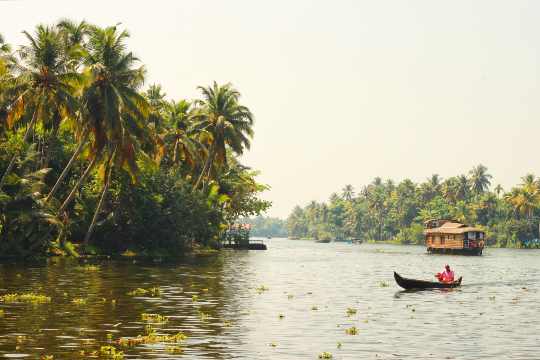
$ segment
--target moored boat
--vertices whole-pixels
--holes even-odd
[[[447,288],[451,288],[460,287],[462,280],[462,276],[458,280],[451,283],[445,283],[428,281],[422,280],[410,279],[402,277],[398,273],[394,272],[394,278],[397,284],[401,287],[407,290],[416,289],[426,289]]]

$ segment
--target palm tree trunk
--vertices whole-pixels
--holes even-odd
[[[205,162],[203,169],[198,179],[193,188],[193,190],[196,190],[199,186],[200,182],[201,182],[205,175],[209,170],[211,165],[214,160],[215,155],[216,151],[215,146],[212,146],[208,157]]]
[[[110,156],[107,163],[107,167],[105,173],[105,181],[100,199],[97,206],[95,211],[90,225],[83,242],[84,246],[88,245],[94,229],[96,224],[97,219],[104,203],[104,200],[109,188],[112,171],[112,160],[116,151],[116,147],[115,150]]]
[[[90,163],[87,167],[82,175],[79,179],[66,199],[63,203],[58,212],[59,216],[61,214],[70,203],[73,199],[76,193],[94,166],[97,158],[97,156],[92,159]]]
[[[79,143],[77,148],[66,166],[57,180],[55,184],[45,199],[45,204],[49,201],[51,197],[53,197],[62,182],[75,162],[76,159],[81,152],[83,148],[83,146],[87,139],[89,132],[87,128],[84,132],[80,142]]]
[[[1,190],[4,184],[7,177],[11,172],[12,171],[16,161],[19,156],[19,152],[17,151],[13,156],[10,161],[7,168],[2,177],[0,180],[0,190]],[[26,142],[27,142],[30,135],[37,120],[38,110],[36,108],[33,114],[32,119],[26,130],[25,135],[23,139],[23,147]]]

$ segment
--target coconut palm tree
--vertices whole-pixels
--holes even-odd
[[[203,146],[197,141],[198,133],[193,126],[193,118],[192,103],[185,100],[167,103],[164,111],[168,129],[163,136],[163,141],[168,148],[172,150],[171,162],[176,165],[186,164],[190,169],[194,170],[200,159],[200,156],[203,152]]]
[[[352,201],[352,198],[353,200],[355,194],[354,192],[354,188],[351,184],[347,184],[342,190],[342,198],[348,201]]]
[[[194,127],[200,131],[204,130],[209,136],[206,141],[209,149],[207,157],[199,177],[193,188],[197,189],[204,177],[210,178],[211,167],[215,164],[219,166],[226,165],[226,154],[227,148],[231,149],[234,154],[241,155],[245,149],[250,149],[250,139],[253,135],[253,116],[250,110],[239,103],[240,94],[231,84],[227,84],[220,86],[215,82],[210,86],[197,88],[202,92],[203,99],[197,102],[199,108],[195,117],[195,122]]]
[[[151,138],[146,127],[146,120],[149,114],[150,107],[144,96],[138,93],[138,88],[143,84],[145,71],[143,66],[136,67],[138,60],[131,52],[126,52],[125,40],[129,37],[128,31],[118,31],[116,26],[103,29],[93,26],[90,31],[88,43],[88,54],[85,61],[90,78],[88,87],[84,90],[81,101],[83,114],[88,120],[93,133],[94,141],[92,149],[97,159],[106,154],[106,160],[103,164],[103,186],[100,199],[95,210],[93,218],[84,240],[85,245],[89,242],[110,185],[111,176],[115,166],[125,169],[134,177],[137,171],[135,156],[140,150],[139,146]]]
[[[469,172],[470,178],[471,190],[476,194],[482,194],[488,189],[491,184],[492,175],[487,173],[488,168],[481,164],[480,164],[475,167]]]
[[[503,194],[504,190],[501,184],[498,184],[494,189],[495,194],[496,192],[496,194],[498,198],[502,192]]]
[[[61,41],[60,35],[54,27],[40,25],[36,27],[35,36],[23,31],[30,45],[22,46],[18,52],[19,57],[21,61],[15,65],[18,76],[17,80],[19,95],[11,106],[7,118],[8,125],[15,126],[22,121],[27,121],[23,143],[27,142],[37,122],[41,122],[45,128],[57,130],[61,120],[74,116],[78,106],[77,100],[74,95],[76,86],[81,77],[76,73],[68,70],[63,61]],[[7,177],[12,171],[20,152],[16,152],[13,156],[0,181],[0,191]]]

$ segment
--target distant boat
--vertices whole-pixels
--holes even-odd
[[[425,231],[424,229],[426,247],[429,253],[464,255],[481,255],[484,248],[485,233],[482,229],[469,226],[454,220],[434,219],[425,222]]]
[[[434,282],[421,280],[410,279],[401,277],[398,273],[394,272],[394,277],[397,284],[401,287],[407,290],[415,289],[419,289],[419,290],[423,289],[442,288],[451,288],[460,287],[462,280],[462,276],[456,281],[449,283]]]
[[[317,240],[314,242],[319,243],[329,243],[332,241],[329,239],[325,239],[323,240]]]

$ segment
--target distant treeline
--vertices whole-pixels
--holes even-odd
[[[246,218],[239,221],[241,222],[249,224],[252,226],[251,232],[251,236],[258,237],[287,237],[287,231],[286,222],[282,219],[270,217],[259,216],[252,218]]]
[[[330,239],[355,238],[378,241],[394,241],[400,243],[423,244],[423,221],[434,218],[454,219],[467,224],[478,226],[486,230],[488,238],[488,245],[504,247],[526,247],[539,237],[538,226],[540,215],[540,179],[531,174],[524,176],[520,184],[507,191],[499,184],[491,189],[492,177],[485,166],[479,164],[466,175],[453,176],[443,180],[439,175],[435,174],[420,184],[407,179],[397,184],[390,180],[375,179],[372,183],[363,187],[357,195],[352,185],[346,185],[340,194],[334,193],[327,202],[320,203],[313,201],[303,208],[297,206],[287,219],[288,236],[295,238]]]

